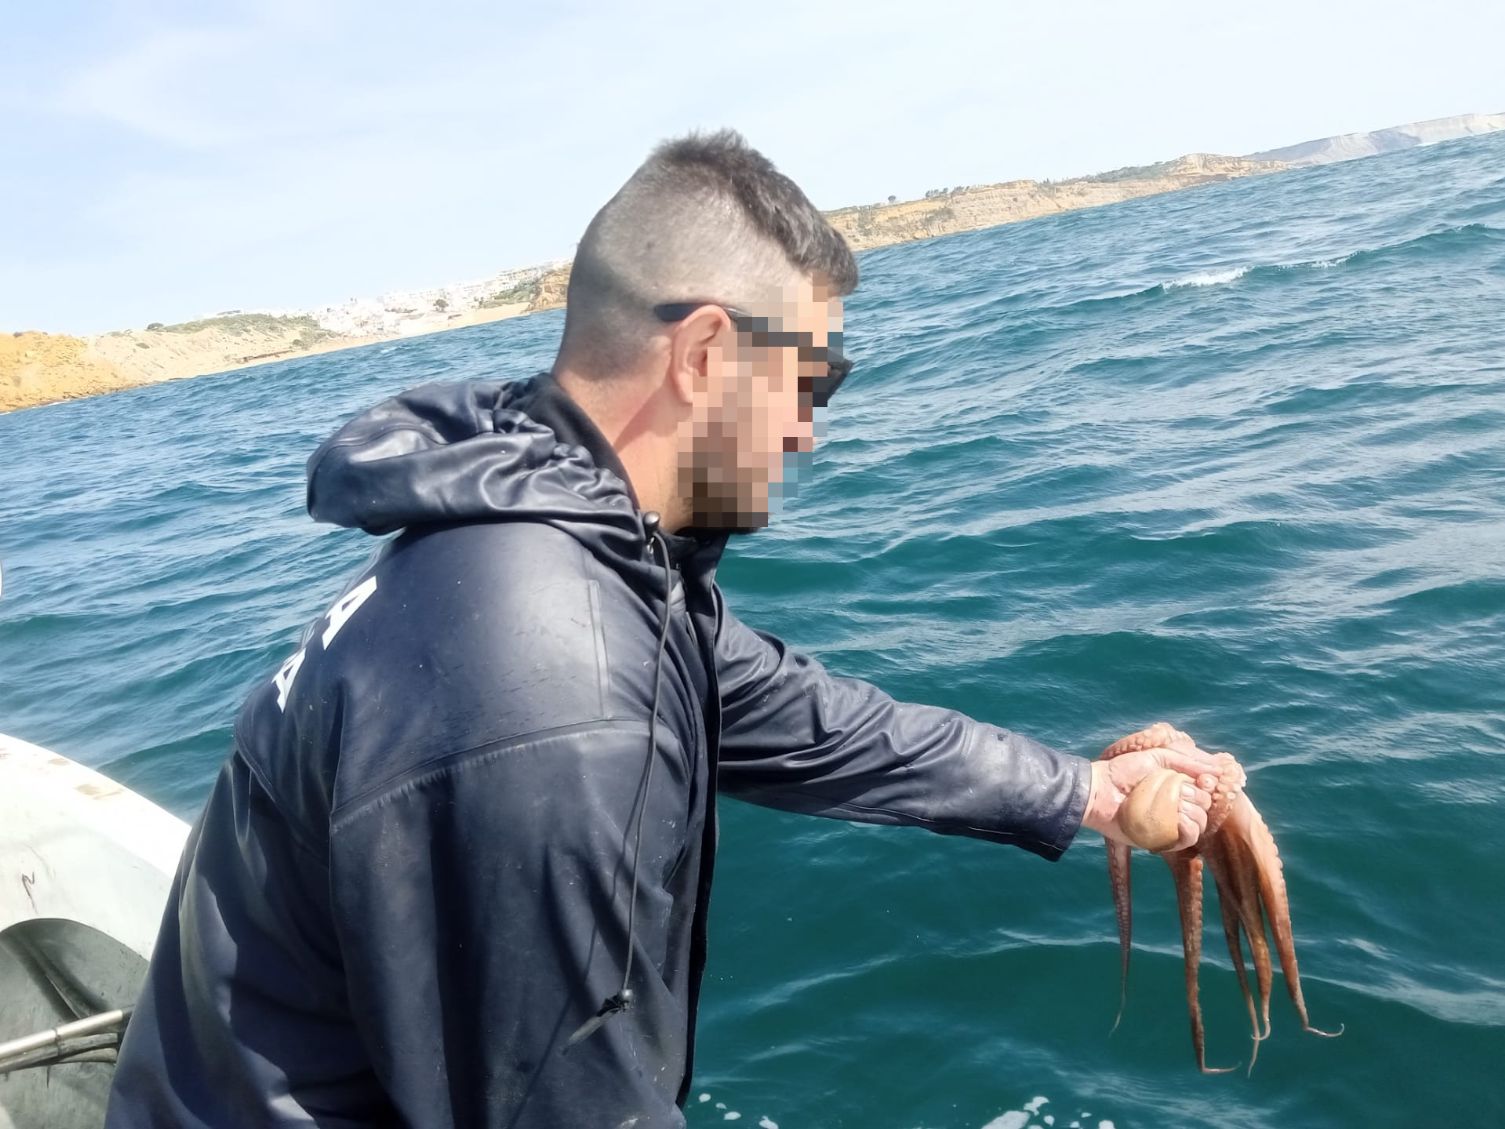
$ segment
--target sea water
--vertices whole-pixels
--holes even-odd
[[[955,1129],[1505,1125],[1505,133],[1340,164],[1227,183],[865,254],[846,328],[857,369],[832,406],[825,441],[773,527],[733,545],[720,580],[741,617],[900,697],[957,708],[1083,755],[1156,718],[1239,756],[1284,858],[1306,997],[1315,1024],[1347,1030],[1331,1041],[1301,1033],[1277,975],[1272,1029],[1252,1074],[1198,1075],[1188,1037],[1179,932],[1168,870],[1144,854],[1135,865],[1135,959],[1126,1013],[1115,1035],[1119,958],[1101,840],[1086,832],[1058,863],[976,841],[803,818],[726,801],[689,1123]],[[0,415],[0,729],[94,765],[190,820],[204,801],[244,694],[274,671],[370,551],[370,538],[313,524],[304,513],[303,460],[346,417],[424,380],[522,377],[549,365],[562,323],[553,313]],[[1248,1062],[1247,1023],[1209,894],[1202,990],[1212,1064]]]

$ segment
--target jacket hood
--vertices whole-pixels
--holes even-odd
[[[319,446],[307,463],[307,506],[312,518],[380,535],[421,525],[482,520],[522,519],[544,521],[582,534],[585,526],[595,530],[591,539],[613,530],[641,543],[642,527],[630,483],[613,450],[588,417],[547,372],[525,381],[430,384],[405,392],[355,417]]]

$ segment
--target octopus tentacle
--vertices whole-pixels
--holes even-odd
[[[1132,847],[1109,840],[1107,844],[1108,864],[1121,950],[1121,987],[1119,1008],[1110,1035],[1116,1031],[1122,1020],[1126,1003],[1131,950],[1132,916],[1130,868]],[[1169,742],[1180,739],[1190,742],[1190,738],[1163,722],[1158,722],[1107,746],[1099,759],[1110,759],[1121,754],[1159,747],[1170,747]]]
[[[1187,850],[1162,852],[1176,885],[1185,957],[1186,989],[1193,1043],[1199,1069],[1206,1073],[1222,1073],[1236,1068],[1209,1068],[1206,1063],[1198,978],[1203,927],[1202,906],[1204,862],[1211,867],[1218,894],[1223,928],[1233,965],[1250,1018],[1253,1046],[1249,1064],[1251,1073],[1262,1040],[1269,1036],[1273,967],[1266,925],[1274,942],[1291,999],[1305,1031],[1328,1037],[1343,1034],[1342,1026],[1332,1033],[1311,1025],[1301,988],[1282,864],[1270,830],[1243,792],[1244,772],[1228,753],[1217,753],[1219,764],[1206,826],[1197,845]],[[1108,859],[1121,947],[1121,995],[1116,1030],[1125,1010],[1131,941],[1130,846],[1109,842]],[[1106,747],[1102,759],[1152,748],[1168,748],[1183,752],[1200,751],[1190,737],[1167,723],[1159,721]],[[1255,970],[1255,992],[1251,990],[1239,934],[1244,933]]]
[[[1263,900],[1259,883],[1257,854],[1250,839],[1249,812],[1255,812],[1252,804],[1242,797],[1216,841],[1229,863],[1226,876],[1218,880],[1219,901],[1232,904],[1243,927],[1255,968],[1260,1012],[1264,1028],[1263,1038],[1268,1036],[1271,1029],[1270,1006],[1273,978],[1273,967],[1265,927]]]
[[[1343,1025],[1336,1032],[1316,1028],[1310,1021],[1301,987],[1289,906],[1289,899],[1283,875],[1283,865],[1269,829],[1253,805],[1246,802],[1247,812],[1240,811],[1240,816],[1247,819],[1247,830],[1244,835],[1255,861],[1262,902],[1269,921],[1288,991],[1304,1031],[1325,1037],[1335,1037],[1343,1033]]]
[[[1189,736],[1164,722],[1157,722],[1109,745],[1104,751],[1101,759],[1110,759],[1121,754],[1153,748],[1176,748],[1182,751],[1194,751],[1196,747]]]
[[[1235,759],[1225,751],[1215,754],[1222,762],[1212,794],[1212,803],[1208,812],[1207,825],[1201,837],[1204,842],[1216,836],[1239,801],[1244,800],[1242,789],[1243,774]]]
[[[1257,1059],[1259,1044],[1269,1034],[1267,1017],[1265,1029],[1262,1034],[1259,1014],[1249,983],[1239,936],[1243,923],[1236,899],[1229,896],[1233,881],[1234,863],[1230,861],[1227,840],[1215,837],[1205,848],[1202,853],[1213,873],[1215,884],[1219,891],[1219,906],[1225,937],[1240,990],[1246,1006],[1251,1024],[1252,1046],[1248,1070],[1250,1074]]]
[[[1170,866],[1177,891],[1183,938],[1186,989],[1193,1045],[1199,1069],[1204,1073],[1228,1073],[1237,1067],[1218,1068],[1207,1066],[1205,1055],[1205,1036],[1199,1000],[1198,973],[1201,951],[1202,917],[1203,859],[1193,852],[1172,852],[1163,856]]]
[[[1121,987],[1119,1008],[1110,1035],[1117,1030],[1125,1011],[1131,947],[1132,923],[1131,883],[1131,848],[1126,844],[1109,841],[1107,845],[1109,873],[1118,927],[1121,952]]]

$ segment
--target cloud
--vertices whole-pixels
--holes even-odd
[[[65,86],[55,106],[61,112],[102,119],[154,140],[189,149],[216,149],[243,142],[245,138],[228,135],[214,104],[194,95],[202,91],[205,76],[233,63],[256,47],[259,34],[250,28],[178,29],[160,32],[114,56],[80,69]]]
[[[460,1],[437,8],[379,0],[250,0],[210,7],[156,0],[99,0],[106,12],[73,37],[56,32],[61,16],[35,17],[20,41],[51,49],[40,65],[23,51],[21,77],[0,75],[0,104],[21,106],[22,133],[0,178],[0,209],[28,220],[4,248],[0,310],[26,321],[111,327],[150,288],[159,318],[193,315],[218,306],[315,302],[497,270],[567,253],[586,222],[656,141],[692,127],[737,126],[826,208],[946,185],[1083,173],[1205,149],[1239,152],[1329,133],[1472,109],[1461,81],[1505,18],[1473,13],[1474,36],[1453,42],[1448,83],[1421,68],[1430,43],[1446,37],[1444,23],[1380,5],[1361,24],[1287,0],[1229,19],[1187,2],[1151,0],[1131,8],[1090,0],[1026,7],[929,0],[922,12],[893,0],[846,6],[774,0],[747,8],[664,0],[650,9],[598,0],[531,7]],[[78,278],[72,287],[26,287],[65,259]]]

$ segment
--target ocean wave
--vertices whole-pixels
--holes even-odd
[[[1505,237],[1505,230],[1480,222],[1449,226],[1391,243],[1356,249],[1341,255],[1284,263],[1260,264],[1205,271],[1147,288],[1142,293],[1228,284],[1251,275],[1257,278],[1269,276],[1277,272],[1324,270],[1365,262],[1375,257],[1401,254],[1420,255],[1432,252],[1450,252],[1465,249]]]
[[[1181,290],[1229,285],[1239,280],[1256,268],[1243,266],[1221,270],[1201,272],[1180,278],[1131,289],[1085,297],[1073,297],[1057,303],[1041,303],[1041,307],[1067,313],[1097,311],[1123,303],[1145,301]]]
[[[1431,254],[1443,254],[1464,251],[1505,238],[1505,230],[1480,222],[1448,226],[1395,242],[1357,250],[1346,257],[1348,262],[1359,263],[1382,259],[1386,261],[1398,258],[1419,258]]]
[[[1274,264],[1272,269],[1284,271],[1305,270],[1327,270],[1346,264],[1354,257],[1355,251],[1336,257],[1301,261],[1290,263]]]
[[[1248,277],[1259,278],[1278,272],[1312,269],[1328,269],[1343,265],[1353,258],[1355,253],[1337,257],[1288,263],[1250,264],[1205,270],[1131,290],[1077,299],[1063,303],[1056,308],[1068,310],[1076,308],[1088,309],[1121,302],[1138,301],[1172,294],[1178,291],[1230,286]]]
[[[1284,263],[1255,264],[1201,272],[1147,288],[1144,293],[1166,292],[1189,287],[1206,287],[1230,284],[1248,276],[1259,278],[1267,277],[1279,272],[1306,270],[1328,270],[1345,265],[1354,259],[1360,252],[1351,252],[1345,255]]]
[[[1166,291],[1188,287],[1203,287],[1223,285],[1234,282],[1248,274],[1253,268],[1249,266],[1242,266],[1228,269],[1202,272],[1159,284],[1158,288]]]
[[[1377,259],[1383,260],[1421,258],[1431,254],[1451,254],[1465,252],[1479,245],[1505,238],[1505,230],[1487,224],[1475,222],[1445,227],[1392,243],[1356,249],[1345,254],[1280,263],[1248,264],[1208,269],[1134,289],[1073,299],[1056,305],[1059,310],[1094,310],[1119,303],[1146,300],[1182,291],[1229,286],[1244,280],[1259,281],[1306,271],[1324,271],[1367,264]]]

